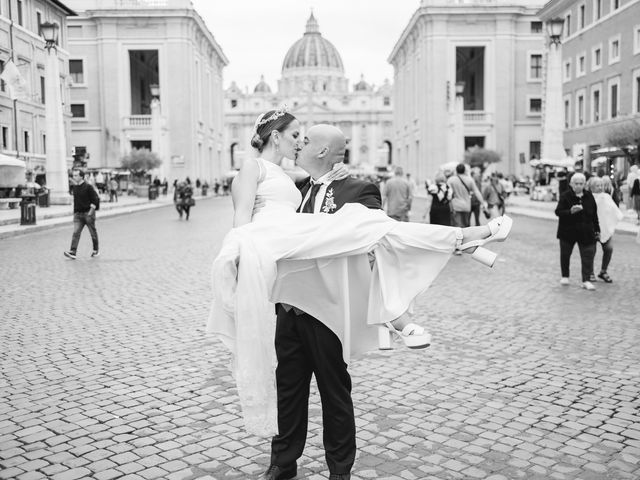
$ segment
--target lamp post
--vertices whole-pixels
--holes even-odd
[[[150,104],[151,116],[151,123],[152,137],[151,139],[152,149],[158,156],[163,161],[163,153],[161,133],[161,119],[160,88],[158,84],[151,84],[149,86],[152,99]],[[166,178],[167,174],[165,170],[164,160],[159,168],[159,178],[161,179]]]
[[[544,93],[542,120],[541,158],[548,160],[560,160],[566,157],[563,141],[564,117],[562,91],[562,71],[561,38],[564,22],[563,18],[554,18],[546,22],[548,38]]]
[[[40,31],[45,41],[45,47],[47,51],[45,69],[45,98],[46,148],[46,183],[50,193],[50,204],[70,204],[68,173],[67,156],[62,106],[59,64],[56,45],[58,40],[58,25],[50,22],[40,24]]]
[[[464,141],[464,95],[465,81],[458,81],[455,85],[455,122],[456,126],[455,131],[455,147],[454,151],[455,157],[455,161],[460,162],[464,161],[465,142]]]

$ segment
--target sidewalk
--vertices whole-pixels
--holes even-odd
[[[10,209],[4,208],[0,210],[0,239],[47,229],[73,222],[73,205],[53,205],[49,207],[36,207],[36,225],[20,225],[20,208]],[[131,213],[139,211],[157,208],[173,204],[173,198],[171,194],[166,196],[160,195],[155,201],[142,197],[124,195],[119,197],[118,202],[101,202],[100,209],[97,213],[98,218],[102,218]],[[197,199],[201,197],[193,197]]]

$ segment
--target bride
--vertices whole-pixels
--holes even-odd
[[[234,227],[227,235],[213,265],[214,299],[207,330],[218,335],[234,356],[233,368],[246,427],[249,432],[264,436],[277,434],[275,373],[276,361],[274,344],[275,326],[274,303],[287,302],[309,313],[335,331],[334,314],[349,308],[343,297],[317,299],[304,288],[330,270],[333,261],[374,252],[376,259],[369,277],[365,324],[388,325],[390,330],[402,335],[391,322],[405,314],[416,297],[432,283],[455,250],[471,253],[473,258],[489,266],[493,265],[496,255],[480,246],[487,242],[505,240],[513,222],[507,217],[499,217],[486,226],[465,228],[398,222],[388,217],[382,210],[370,209],[358,203],[348,203],[338,210],[325,199],[323,213],[308,215],[296,213],[303,196],[280,165],[284,157],[293,158],[300,156],[299,164],[312,155],[307,150],[318,146],[311,144],[309,136],[300,139],[300,124],[294,116],[281,109],[261,115],[256,122],[252,144],[261,155],[245,161],[233,184]],[[337,128],[326,125],[311,128],[321,129],[330,140],[329,144],[344,152],[345,138]],[[336,293],[348,288],[349,278],[333,278]],[[256,197],[264,201],[264,206],[253,214]]]

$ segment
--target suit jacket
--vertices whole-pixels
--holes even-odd
[[[328,213],[333,213],[347,203],[360,203],[365,206],[372,209],[382,209],[382,204],[380,190],[376,185],[370,182],[349,177],[332,182],[327,187],[325,195],[322,201],[322,206],[321,211]],[[310,177],[297,184],[304,199],[311,185]],[[320,198],[316,198],[316,202],[320,201]]]

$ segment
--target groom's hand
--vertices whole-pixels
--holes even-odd
[[[265,206],[266,202],[264,198],[258,195],[257,195],[254,201],[254,203],[252,213],[252,217],[254,216]]]

